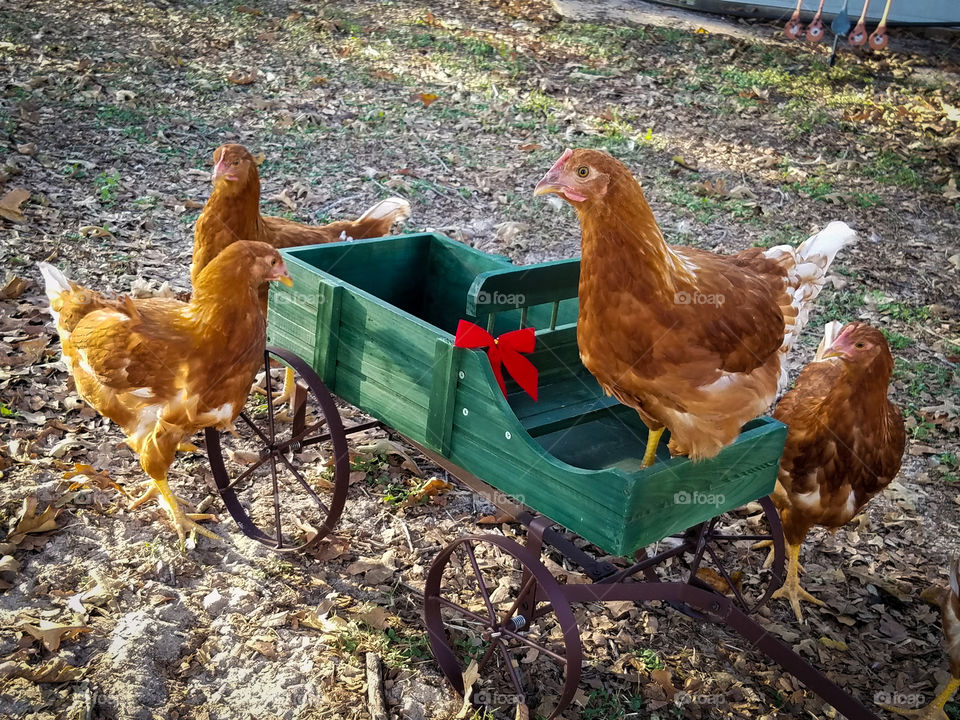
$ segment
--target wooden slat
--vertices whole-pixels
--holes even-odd
[[[473,317],[483,314],[539,305],[577,296],[580,261],[576,259],[549,262],[515,268],[488,271],[477,275],[467,294],[466,312]]]
[[[426,432],[426,446],[444,455],[449,454],[453,422],[453,414],[459,365],[456,360],[458,355],[450,342],[438,338],[435,347],[435,357],[432,369],[433,382],[431,387]]]

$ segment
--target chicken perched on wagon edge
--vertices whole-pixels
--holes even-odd
[[[786,383],[785,358],[807,320],[811,303],[825,283],[825,275],[837,252],[857,236],[844,222],[833,222],[798,247],[752,248],[731,256],[721,256],[699,248],[667,245],[638,182],[623,163],[604,152],[588,149],[567,150],[537,185],[534,194],[556,193],[574,207],[581,223],[582,241],[577,339],[582,361],[606,392],[637,411],[649,430],[644,466],[652,466],[663,429],[670,429],[669,449],[673,455],[687,455],[694,461],[713,457],[737,438],[742,425],[767,410]]]
[[[213,190],[195,225],[190,281],[195,282],[201,271],[222,251],[238,240],[255,240],[268,243],[276,249],[333,242],[338,240],[372,238],[387,235],[395,224],[410,217],[410,204],[401,197],[389,197],[375,204],[355,220],[333,222],[325,225],[310,226],[280,217],[261,215],[260,210],[260,182],[256,159],[243,145],[227,144],[216,148],[213,157],[214,167],[212,175]],[[287,369],[283,391],[276,399],[279,404],[291,397],[293,390],[293,372]],[[267,292],[265,287],[259,292],[263,313],[267,313]]]
[[[213,516],[186,514],[167,483],[167,472],[183,442],[203,427],[230,429],[244,406],[257,371],[262,366],[266,339],[266,324],[259,296],[261,289],[273,280],[293,285],[279,251],[265,243],[246,241],[231,244],[197,275],[190,303],[168,298],[131,299],[127,296],[109,296],[86,289],[68,280],[60,270],[46,263],[39,264],[62,347],[64,361],[74,378],[78,394],[98,412],[120,425],[153,485],[131,508],[158,496],[183,543],[187,534],[197,532],[217,540],[218,536],[196,523]]]

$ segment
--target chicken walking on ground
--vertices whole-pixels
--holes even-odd
[[[945,706],[960,687],[960,558],[956,558],[950,568],[949,589],[937,588],[923,594],[923,598],[940,605],[943,631],[948,657],[951,676],[943,690],[930,704],[923,708],[915,709],[902,708],[890,705],[880,705],[885,709],[903,716],[920,720],[950,720],[945,711]]]
[[[335,222],[320,226],[310,226],[279,217],[260,215],[260,181],[255,159],[245,147],[236,143],[217,147],[213,155],[214,167],[212,176],[213,190],[195,225],[191,278],[193,283],[206,265],[229,245],[239,240],[255,240],[268,243],[276,249],[333,242],[340,240],[370,238],[387,235],[395,224],[410,217],[410,204],[401,197],[390,197],[375,204],[356,220]],[[277,403],[287,402],[293,391],[293,372],[287,369],[283,391],[276,399]],[[265,315],[267,307],[267,293],[265,288],[259,293]]]
[[[797,247],[752,248],[728,257],[691,247],[667,245],[637,181],[622,163],[605,153],[589,149],[567,150],[537,185],[534,194],[557,193],[575,208],[583,230],[577,337],[582,362],[606,392],[637,411],[650,430],[643,465],[652,465],[661,433],[668,427],[671,434],[669,449],[675,455],[688,455],[695,461],[715,456],[736,439],[743,424],[766,411],[786,381],[785,357],[807,320],[811,303],[824,284],[826,272],[838,251],[857,237],[845,223],[835,222]]]
[[[794,388],[781,399],[773,416],[789,427],[773,499],[780,513],[788,554],[788,573],[785,583],[772,596],[789,598],[798,621],[802,621],[800,599],[824,605],[799,585],[799,551],[808,531],[817,524],[835,530],[850,521],[868,501],[890,484],[899,470],[905,443],[905,431],[901,411],[886,397],[894,363],[885,338],[879,330],[863,323],[850,323],[839,330],[839,322],[826,325],[824,338],[814,360],[801,371]]]
[[[214,259],[196,278],[190,303],[167,298],[132,299],[127,296],[107,296],[71,283],[58,269],[44,262],[40,266],[67,368],[74,377],[78,394],[100,413],[119,425],[127,437],[126,443],[137,453],[142,467],[152,480],[151,489],[130,507],[156,496],[171,518],[182,544],[187,534],[197,532],[217,540],[219,536],[196,524],[213,516],[186,514],[167,483],[167,474],[177,452],[191,435],[206,426],[230,431],[246,400],[252,383],[264,357],[266,324],[259,295],[264,286],[275,280],[292,284],[278,251],[265,243],[245,241],[233,244]]]

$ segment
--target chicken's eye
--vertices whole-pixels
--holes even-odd
[[[272,258],[270,264],[272,265],[270,266],[275,266],[277,264],[277,260],[276,258]]]
[[[865,347],[865,343],[861,341],[861,342],[856,343],[855,346],[858,349],[862,349]]]
[[[577,170],[577,175],[582,178],[588,177],[589,173],[589,168],[586,166],[580,166]]]
[[[239,159],[235,159],[232,163],[233,166],[235,166],[239,165],[240,162]]]

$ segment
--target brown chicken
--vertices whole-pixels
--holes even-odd
[[[816,358],[802,370],[794,387],[781,400],[773,416],[789,427],[773,499],[779,509],[788,553],[788,574],[785,583],[772,597],[788,597],[798,620],[802,620],[800,599],[825,605],[800,587],[798,554],[807,532],[816,524],[833,529],[843,526],[892,481],[899,470],[905,443],[905,433],[901,411],[886,397],[894,363],[882,332],[864,323],[850,323],[837,332],[840,323],[829,323]]]
[[[308,226],[284,218],[261,215],[259,210],[260,196],[260,183],[256,162],[248,150],[241,145],[230,144],[219,147],[214,153],[213,191],[195,225],[191,282],[195,280],[200,271],[227,246],[238,240],[258,240],[279,248],[326,243],[349,238],[358,239],[387,235],[394,224],[409,217],[410,210],[408,201],[398,197],[387,198],[372,207],[356,220],[335,222],[322,226]],[[260,295],[266,303],[266,293]]]
[[[623,164],[604,152],[582,149],[566,151],[535,188],[534,194],[557,193],[575,208],[582,227],[582,255],[579,288],[578,343],[582,361],[606,392],[637,411],[650,430],[643,465],[652,465],[663,428],[671,430],[670,452],[697,460],[712,457],[736,439],[742,425],[767,410],[785,381],[785,356],[807,319],[810,301],[818,294],[835,254],[856,235],[845,223],[834,222],[798,247],[753,248],[729,257],[690,247],[669,246],[664,240],[639,184]]]
[[[944,637],[948,655],[951,678],[938,696],[926,707],[918,709],[909,709],[886,705],[880,705],[888,710],[906,717],[916,718],[920,720],[949,720],[944,708],[960,686],[960,558],[956,558],[950,568],[948,589],[932,588],[932,592],[923,592],[923,598],[934,602],[940,606]]]
[[[127,296],[107,296],[71,283],[58,269],[46,263],[39,264],[61,342],[64,362],[74,378],[79,395],[95,409],[121,427],[153,485],[131,508],[157,496],[170,516],[182,543],[188,531],[218,537],[194,522],[211,516],[186,514],[167,484],[167,472],[184,440],[206,426],[229,430],[245,403],[257,371],[263,364],[266,324],[259,296],[262,287],[273,280],[292,284],[278,251],[265,243],[246,241],[232,244],[197,275],[190,304],[167,298],[132,299]]]

